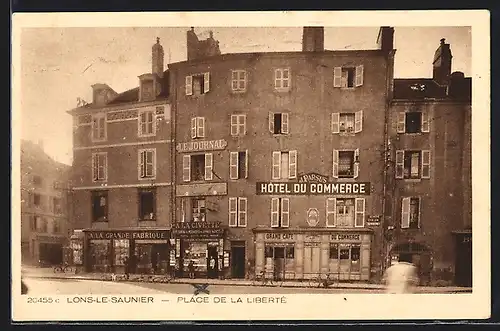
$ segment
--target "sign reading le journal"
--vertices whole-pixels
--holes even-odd
[[[256,183],[256,195],[273,195],[277,194],[300,195],[328,195],[345,194],[366,195],[370,195],[370,182],[364,182],[342,183],[330,182],[326,183],[298,182],[283,182],[279,183],[261,182]]]
[[[206,151],[215,150],[224,150],[227,145],[227,141],[223,139],[218,140],[200,141],[193,141],[181,143],[177,144],[176,148],[179,153],[188,152]]]

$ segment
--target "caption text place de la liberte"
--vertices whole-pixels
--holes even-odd
[[[201,304],[211,304],[209,303],[222,304],[244,303],[251,304],[287,304],[287,296],[247,296],[243,297],[211,296],[193,296],[178,296],[175,302],[179,304],[186,304],[190,303]],[[71,304],[155,304],[155,298],[151,296],[75,296],[66,298],[66,303]],[[156,302],[172,302],[168,300],[156,300]],[[51,303],[59,303],[59,300],[51,300]]]
[[[347,194],[370,195],[370,182],[342,183],[315,183],[311,182],[307,183],[295,182],[256,182],[256,191],[257,195],[276,194],[303,195],[324,195]]]

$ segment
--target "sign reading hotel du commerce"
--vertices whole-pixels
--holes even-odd
[[[365,195],[370,195],[371,190],[370,187],[370,182],[359,182],[345,183],[329,182],[325,183],[305,182],[256,182],[256,195],[281,195],[285,194],[292,195],[340,195],[344,194]]]

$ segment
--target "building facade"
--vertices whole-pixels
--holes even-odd
[[[230,277],[243,278],[249,271],[269,273],[281,278],[310,278],[322,273],[330,273],[343,280],[369,280],[373,266],[382,266],[380,216],[383,212],[385,127],[393,67],[393,28],[382,28],[379,38],[380,50],[338,51],[323,50],[323,28],[304,28],[302,52],[222,54],[218,50],[202,53],[200,44],[188,42],[188,61],[170,64],[172,108],[175,115],[176,163],[176,222],[185,230],[172,232],[182,265],[193,259],[200,270],[215,274],[214,268]],[[307,185],[306,192],[293,192],[294,184]],[[194,40],[195,31],[187,31],[187,40]],[[205,43],[218,44],[211,36]]]
[[[22,141],[21,146],[21,237],[22,264],[39,264],[46,265],[61,264],[65,260],[64,249],[67,243],[68,218],[70,202],[68,198],[69,187],[68,183],[70,166],[54,160],[45,153],[42,144],[37,144],[30,141]]]
[[[169,230],[172,208],[172,184],[171,149],[173,145],[171,112],[169,100],[169,73],[164,68],[164,53],[158,39],[152,48],[152,72],[139,76],[139,87],[118,94],[105,84],[93,84],[93,99],[91,103],[82,103],[69,112],[74,118],[73,142],[73,197],[74,201],[73,216],[76,231],[72,241],[75,264],[80,264],[88,271],[123,271],[126,259],[130,260],[135,269],[141,272],[149,271],[160,272],[170,267]]]

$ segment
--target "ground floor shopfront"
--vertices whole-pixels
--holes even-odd
[[[129,267],[128,271],[131,273],[164,274],[169,270],[171,263],[171,251],[170,234],[168,229],[154,228],[156,229],[134,228],[128,229],[108,229],[104,230],[88,229],[81,231],[82,235],[73,236],[70,244],[73,254],[73,261],[75,265],[81,265],[86,272],[110,272],[123,273],[126,271],[125,266]]]
[[[44,265],[57,265],[61,264],[65,261],[64,250],[66,239],[64,235],[47,234],[39,233],[33,233],[29,242],[24,243],[23,248],[23,258],[28,262],[32,262]]]
[[[327,274],[336,279],[343,281],[368,281],[370,277],[372,231],[368,229],[355,229],[349,230],[327,229],[308,230],[296,229],[274,229],[254,229],[255,243],[255,273],[259,274],[263,272],[266,276],[281,279],[308,279]]]

